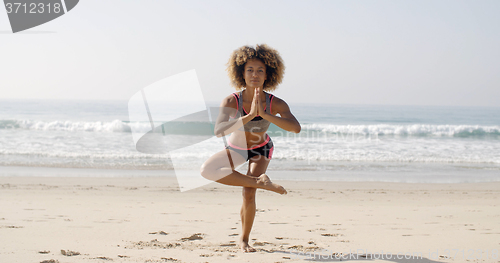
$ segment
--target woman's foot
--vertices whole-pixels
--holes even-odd
[[[259,188],[275,192],[281,194],[287,194],[287,191],[280,185],[273,183],[266,174],[262,174],[262,175],[258,177],[257,182],[259,184]]]
[[[255,252],[256,250],[255,248],[251,247],[248,243],[248,241],[245,241],[241,240],[240,243],[240,247],[243,252]]]

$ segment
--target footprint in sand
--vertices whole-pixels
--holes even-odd
[[[289,246],[288,249],[303,249],[303,246],[301,245],[292,245],[294,246]]]
[[[73,256],[80,255],[80,252],[73,251],[67,250],[61,250],[61,254],[65,256]]]
[[[50,259],[51,260],[46,260],[39,262],[42,263],[59,263],[59,261],[58,260]]]
[[[22,226],[18,226],[11,225],[7,226],[0,226],[1,229],[2,227],[5,228],[16,229],[21,228],[25,228]]]
[[[160,259],[167,261],[175,261],[173,262],[178,261],[177,259],[173,258],[167,258],[163,257]]]
[[[344,236],[341,234],[334,234],[324,233],[326,234],[321,234],[322,236],[327,237],[333,237]]]
[[[195,233],[197,234],[194,234],[189,237],[181,238],[181,241],[186,241],[199,240],[203,239],[203,235],[202,237],[203,234],[199,233]]]
[[[95,259],[106,260],[112,261],[114,259],[102,256],[100,257],[98,257]]]
[[[228,243],[226,244],[222,244],[219,246],[224,247],[233,247],[237,245],[234,243]]]
[[[134,248],[143,249],[147,247],[154,248],[164,248],[162,249],[174,248],[182,245],[179,243],[175,243],[161,242],[156,239],[155,239],[148,242],[144,241],[140,241],[135,243],[132,243],[132,246],[128,247],[128,246],[124,248]]]
[[[271,245],[273,244],[268,242],[262,241],[264,242],[257,242],[259,241],[253,243],[254,246],[260,246]]]
[[[169,234],[163,231],[158,231],[160,232],[150,232],[149,234],[155,235],[153,234],[163,235],[167,235]]]

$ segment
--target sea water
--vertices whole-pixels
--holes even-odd
[[[287,132],[273,125],[269,129],[268,134],[272,137],[275,147],[269,171],[290,171],[289,175],[278,179],[314,180],[424,182],[477,182],[500,181],[500,108],[487,107],[411,106],[304,104],[289,103],[291,110],[302,125],[302,131],[297,134]],[[94,169],[172,171],[171,157],[181,158],[183,169],[199,169],[199,163],[209,158],[214,149],[223,149],[224,145],[219,143],[210,144],[197,152],[183,152],[181,157],[167,154],[148,154],[137,151],[132,136],[131,130],[143,130],[147,132],[151,127],[150,123],[128,122],[127,101],[13,100],[0,100],[0,167],[23,167],[85,168]],[[197,136],[196,130],[207,123],[194,123],[189,129],[177,131],[178,140],[191,139]],[[209,107],[219,103],[208,103]]]

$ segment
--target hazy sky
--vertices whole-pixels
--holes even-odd
[[[83,99],[127,100],[140,89],[163,78],[195,68],[205,97],[208,101],[219,101],[234,90],[229,84],[224,66],[233,50],[243,45],[266,43],[280,52],[286,64],[285,80],[275,94],[289,102],[360,104],[500,106],[500,1],[285,1],[208,1],[82,0],[75,8],[62,17],[21,33],[12,34],[6,12],[0,9],[0,98]]]

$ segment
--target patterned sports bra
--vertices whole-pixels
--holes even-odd
[[[269,128],[270,122],[257,115],[249,122],[239,129],[246,132],[264,132]],[[242,94],[242,90],[238,93],[234,93],[232,94],[235,98],[237,102],[237,112],[235,118],[240,116],[244,116],[248,114],[243,107]],[[272,101],[274,97],[272,94],[264,93],[266,96],[266,103],[265,112],[271,113]]]

